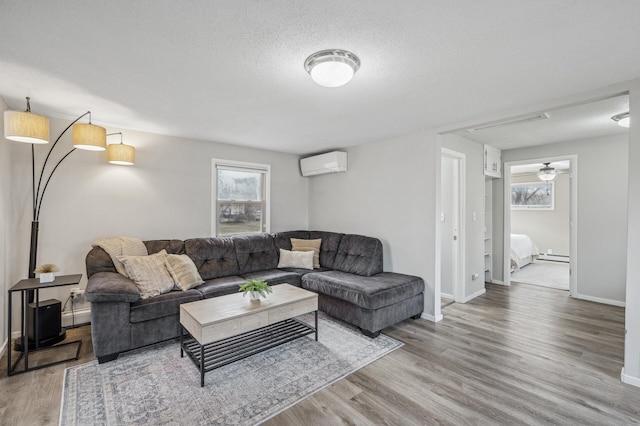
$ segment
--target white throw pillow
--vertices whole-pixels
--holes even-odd
[[[313,262],[313,268],[320,268],[319,257],[321,244],[322,240],[318,239],[311,240],[291,238],[292,251],[313,251],[314,255]]]
[[[169,254],[167,257],[167,263],[168,269],[175,282],[176,286],[185,291],[204,283],[192,259],[186,254],[179,255],[173,254]]]
[[[141,298],[144,299],[148,298],[171,291],[175,285],[174,281],[166,266],[167,253],[164,249],[159,252],[148,256],[118,256],[118,260],[123,263],[127,274],[134,282],[141,292]]]
[[[291,251],[280,249],[280,258],[278,268],[284,268],[288,267],[292,268],[309,269],[313,269],[313,258],[314,254],[313,251]]]

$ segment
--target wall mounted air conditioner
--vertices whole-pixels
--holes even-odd
[[[334,151],[328,153],[300,159],[300,165],[302,176],[310,176],[329,173],[342,172],[347,171],[347,152]]]

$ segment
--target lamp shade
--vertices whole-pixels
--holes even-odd
[[[109,163],[119,165],[134,165],[135,159],[135,149],[133,146],[127,145],[121,143],[119,144],[110,144],[107,149],[108,159]]]
[[[4,134],[5,138],[13,141],[36,144],[44,144],[49,143],[49,118],[29,112],[15,111],[4,111]]]
[[[102,127],[94,125],[90,123],[86,124],[81,124],[77,123],[73,125],[72,136],[73,144],[75,148],[94,151],[104,151],[106,148],[106,129]]]

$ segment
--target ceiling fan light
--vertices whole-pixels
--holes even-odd
[[[618,114],[610,118],[614,121],[620,126],[625,128],[629,128],[630,126],[630,117],[629,112],[625,112],[625,113]]]
[[[81,123],[77,123],[73,125],[72,132],[72,138],[74,147],[80,149],[94,151],[102,151],[106,150],[106,129],[102,127],[88,123],[87,124]]]
[[[339,87],[349,82],[360,67],[360,61],[357,56],[347,51],[336,49],[330,49],[317,52],[309,56],[305,61],[305,69],[316,83],[325,87]]]

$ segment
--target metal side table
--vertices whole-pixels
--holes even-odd
[[[8,290],[8,325],[9,347],[7,348],[8,372],[9,376],[26,372],[73,360],[77,360],[79,356],[81,344],[81,340],[76,340],[44,348],[40,348],[39,336],[38,317],[39,305],[40,301],[39,294],[40,289],[79,284],[82,274],[77,274],[73,275],[65,275],[56,277],[54,281],[45,283],[40,283],[39,279],[35,278],[21,280]],[[38,365],[34,367],[29,367],[29,353],[47,349],[50,350],[76,344],[77,348],[75,352],[75,356]],[[19,292],[21,295],[21,334],[19,339],[20,353],[12,365],[11,354],[12,350],[11,346],[12,320],[12,295]],[[34,342],[30,344],[28,335],[29,331],[29,320],[28,307],[29,301],[27,295],[31,291],[35,291],[34,334]],[[16,371],[16,367],[22,358],[24,358],[24,369]]]

